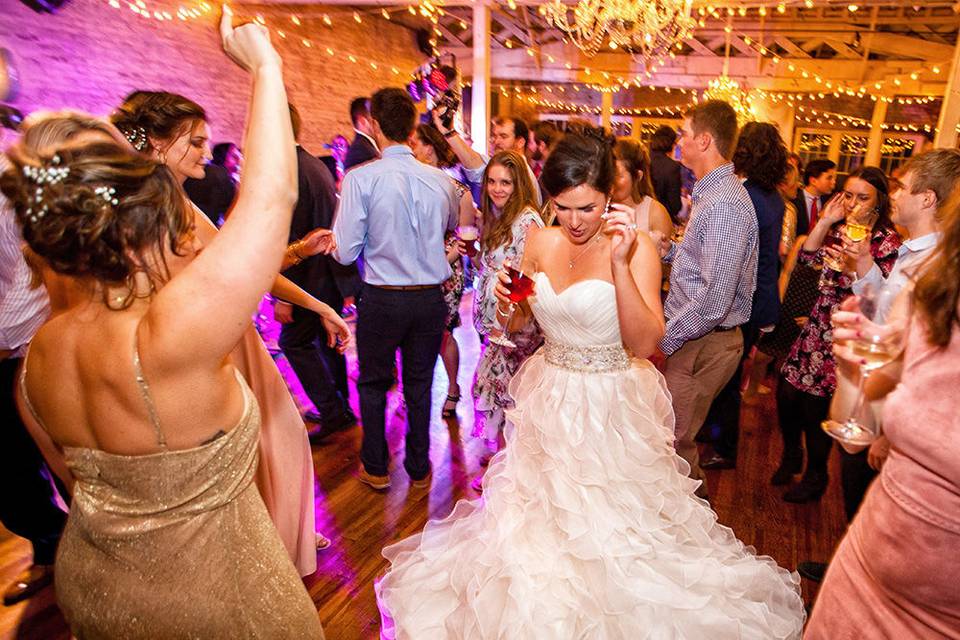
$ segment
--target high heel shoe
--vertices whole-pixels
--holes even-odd
[[[456,411],[457,405],[461,398],[460,394],[454,395],[448,394],[441,413],[443,419],[448,419],[457,417]],[[453,402],[453,407],[449,409],[446,405]]]

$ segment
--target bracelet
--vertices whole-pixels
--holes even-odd
[[[298,250],[302,245],[302,241],[298,241],[290,245],[289,250],[293,255],[295,262],[294,264],[298,264],[302,262],[305,258],[299,254]]]

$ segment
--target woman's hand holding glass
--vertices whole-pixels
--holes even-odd
[[[496,309],[497,323],[503,318],[501,326],[491,331],[489,342],[508,348],[515,348],[516,344],[507,338],[505,334],[509,329],[517,305],[534,293],[534,281],[521,271],[512,267],[509,260],[505,260],[501,268],[497,273],[497,279],[494,290],[494,294],[497,301]]]
[[[897,293],[888,288],[867,285],[860,296],[848,298],[832,316],[835,361],[838,367],[850,374],[854,372],[860,377],[856,399],[848,417],[843,421],[831,419],[823,422],[822,427],[827,433],[844,444],[859,446],[870,444],[880,436],[879,426],[874,420],[866,419],[866,384],[871,373],[896,360],[903,350],[908,313],[891,313]]]

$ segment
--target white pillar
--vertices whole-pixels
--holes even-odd
[[[601,92],[601,126],[602,126],[610,131],[612,123],[611,120],[612,112],[613,94],[612,92]]]
[[[882,125],[885,121],[888,103],[878,99],[874,106],[867,148],[864,163],[867,166],[879,166],[881,158],[881,151],[884,134]]]
[[[938,121],[938,129],[934,142],[935,148],[955,148],[957,139],[956,127],[960,122],[960,40],[958,40],[951,66],[950,75],[941,108]]]
[[[473,69],[472,92],[471,135],[474,149],[479,153],[483,154],[487,152],[489,122],[491,114],[490,87],[490,10],[488,5],[481,0],[477,0],[473,7]]]

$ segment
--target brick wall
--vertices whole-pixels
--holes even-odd
[[[241,141],[249,86],[245,74],[223,55],[215,27],[217,16],[214,12],[189,21],[145,19],[131,11],[124,0],[121,9],[112,8],[106,0],[71,0],[56,14],[38,14],[16,0],[0,0],[0,46],[10,50],[20,71],[20,94],[10,102],[25,112],[40,108],[78,108],[104,116],[117,106],[124,95],[137,88],[178,92],[200,103],[208,113],[214,141]],[[371,13],[362,13],[363,24],[356,23],[347,7],[296,7],[290,10],[275,6],[237,5],[236,12],[250,16],[260,13],[272,30],[273,39],[284,60],[284,72],[290,98],[298,107],[305,122],[301,136],[304,146],[320,156],[327,153],[321,146],[338,133],[353,137],[347,106],[354,96],[368,94],[382,86],[402,86],[424,58],[417,49],[413,32]],[[175,14],[183,0],[149,0],[146,7]],[[292,10],[298,11],[299,27],[291,21]],[[332,28],[323,22],[323,14],[330,16]],[[286,38],[277,37],[276,29],[284,30]],[[328,55],[326,48],[335,49],[336,56]],[[352,54],[357,61],[352,63],[346,56]],[[303,46],[304,37],[312,46]]]

